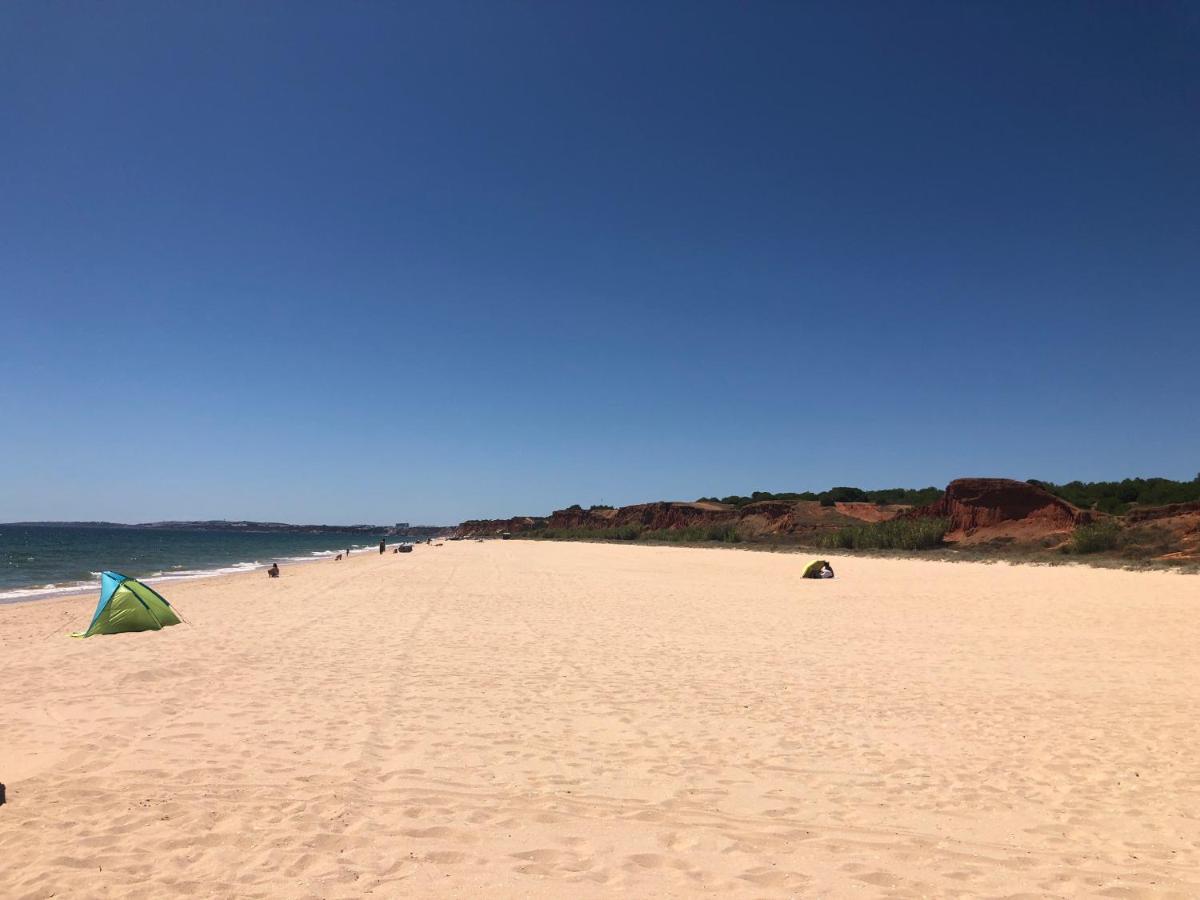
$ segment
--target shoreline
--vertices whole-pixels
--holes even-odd
[[[33,607],[40,609],[52,610],[86,601],[89,606],[96,602],[99,592],[99,578],[95,586],[70,593],[17,599],[0,603],[0,616],[10,610],[20,611]],[[215,592],[240,584],[251,585],[251,577],[265,572],[269,565],[257,565],[253,568],[202,576],[192,576],[174,579],[173,583],[180,587],[208,589],[210,585]],[[315,564],[325,562],[336,563],[334,556],[300,560],[281,567],[281,576],[300,568],[307,568]],[[356,551],[349,560],[344,559],[342,563],[349,563],[367,558],[372,551],[368,548]],[[137,579],[153,586],[163,580],[158,578]],[[175,601],[170,590],[159,591],[175,606]],[[181,612],[186,615],[190,610],[182,607]],[[373,553],[379,555],[376,547]],[[390,551],[382,556],[392,555]]]
[[[0,608],[28,603],[44,603],[56,600],[69,600],[84,596],[93,596],[100,588],[100,579],[98,574],[93,581],[64,585],[14,587],[0,592]],[[199,581],[207,581],[231,576],[246,575],[266,570],[271,563],[238,561],[210,569],[187,569],[178,573],[162,572],[145,576],[130,576],[151,586]],[[284,567],[303,565],[327,560],[333,561],[340,550],[311,551],[308,557],[290,557],[282,556],[271,559]],[[351,548],[351,558],[378,551],[377,546]],[[409,541],[397,541],[389,544],[389,548]]]

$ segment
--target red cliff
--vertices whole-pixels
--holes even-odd
[[[871,503],[839,503],[827,507],[815,501],[794,502],[766,500],[739,507],[713,502],[685,502],[663,501],[614,508],[592,509],[572,508],[555,511],[548,520],[551,529],[601,529],[637,525],[647,531],[664,529],[673,530],[696,526],[735,524],[746,538],[775,535],[797,535],[839,528],[850,525],[881,521],[895,517],[905,507],[876,505]]]
[[[932,505],[907,513],[913,516],[932,516],[948,518],[950,525],[949,539],[987,540],[1002,537],[1030,540],[1071,531],[1075,526],[1092,522],[1093,514],[1078,508],[1034,484],[1002,478],[964,478],[951,481],[941,499]]]

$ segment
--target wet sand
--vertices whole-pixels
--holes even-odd
[[[261,573],[174,584],[163,589],[191,623],[157,632],[71,640],[66,633],[86,627],[95,597],[0,606],[0,780],[8,785],[8,804],[0,808],[0,897],[384,897],[433,895],[539,897],[744,895],[893,897],[1198,896],[1200,874],[1200,579],[1175,574],[833,557],[839,578],[821,583],[798,578],[809,558],[786,553],[512,542],[469,542],[293,567],[275,581]]]

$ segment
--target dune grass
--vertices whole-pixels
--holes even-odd
[[[545,528],[532,530],[521,535],[521,537],[543,540],[601,540],[630,541],[637,540],[644,529],[639,523],[608,528]]]
[[[915,519],[893,519],[888,521],[858,526],[850,526],[818,536],[817,546],[831,549],[902,550],[926,550],[941,547],[949,525],[948,520],[943,518],[919,518]]]
[[[692,543],[707,542],[738,543],[743,539],[733,522],[709,525],[697,525],[676,529],[647,529],[639,524],[630,524],[608,528],[547,528],[534,530],[524,533],[522,537],[543,540],[566,540],[652,541],[677,543],[684,542]]]
[[[1112,521],[1103,521],[1077,527],[1071,535],[1071,552],[1079,554],[1089,554],[1110,551],[1115,549],[1121,544],[1122,530],[1120,525]]]

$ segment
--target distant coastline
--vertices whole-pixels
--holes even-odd
[[[0,527],[31,527],[58,528],[193,531],[260,533],[299,533],[322,534],[330,533],[351,534],[355,533],[388,536],[395,535],[429,537],[453,530],[444,526],[398,524],[389,526],[360,524],[350,525],[301,524],[239,520],[214,520],[178,521],[164,521],[132,524],[103,521],[25,521],[0,523]]]

